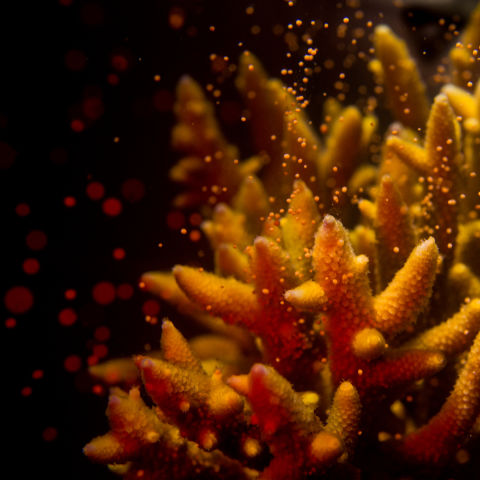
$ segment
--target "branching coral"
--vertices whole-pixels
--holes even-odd
[[[187,193],[177,198],[177,205],[209,204],[212,213],[202,226],[214,252],[214,272],[186,265],[175,265],[172,273],[148,272],[141,279],[145,289],[158,295],[214,333],[187,341],[169,320],[163,322],[161,351],[92,368],[92,374],[110,384],[116,380],[130,387],[129,393],[114,387],[107,411],[112,431],[89,442],[84,453],[131,479],[189,478],[296,479],[343,475],[351,479],[371,470],[372,456],[393,479],[402,468],[433,468],[462,459],[478,440],[480,409],[480,265],[477,252],[480,235],[478,173],[480,133],[478,108],[480,85],[473,96],[463,89],[462,79],[477,80],[477,65],[462,58],[477,44],[478,9],[464,35],[471,44],[451,51],[455,83],[443,86],[430,108],[420,75],[404,44],[387,26],[377,26],[373,39],[376,57],[370,64],[384,90],[397,123],[387,129],[379,165],[370,162],[368,151],[378,124],[372,113],[326,101],[332,123],[324,139],[312,128],[299,101],[276,80],[271,80],[250,52],[240,58],[237,85],[248,107],[258,156],[241,162],[238,150],[226,141],[215,119],[214,110],[194,80],[184,78],[179,84],[174,146],[189,154],[172,169],[171,177],[187,185]],[[252,174],[262,168],[263,182]]]

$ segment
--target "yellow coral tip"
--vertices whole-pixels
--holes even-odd
[[[331,463],[339,457],[343,452],[343,447],[341,442],[336,436],[326,432],[320,432],[315,436],[310,445],[310,453],[321,465]]]
[[[372,360],[379,357],[385,352],[386,344],[384,337],[378,330],[371,328],[365,328],[357,333],[354,338],[352,346],[354,354],[358,357],[364,360]]]

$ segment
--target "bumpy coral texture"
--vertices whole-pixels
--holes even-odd
[[[385,25],[377,26],[374,35],[375,57],[370,64],[396,122],[385,131],[380,162],[371,162],[372,143],[379,135],[374,114],[327,100],[324,114],[330,120],[323,139],[310,124],[296,97],[277,80],[268,78],[257,59],[248,51],[240,57],[237,84],[250,113],[254,144],[259,154],[245,161],[222,134],[213,107],[195,81],[185,76],[179,83],[172,145],[187,155],[171,170],[171,177],[186,187],[175,200],[177,207],[197,207],[207,218],[202,226],[214,252],[214,272],[186,265],[176,265],[171,272],[144,273],[141,284],[202,326],[208,333],[187,340],[169,319],[162,323],[161,350],[92,367],[91,374],[112,387],[107,412],[112,430],[88,443],[83,452],[94,461],[103,462],[126,479],[243,479],[368,478],[380,469],[384,478],[399,478],[404,471],[412,478],[433,478],[437,467],[475,463],[468,453],[480,443],[480,223],[478,219],[480,176],[480,81],[472,94],[466,89],[479,78],[475,49],[479,47],[480,12],[477,8],[461,40],[450,52],[452,82],[444,85],[431,104],[419,73],[404,43]]]

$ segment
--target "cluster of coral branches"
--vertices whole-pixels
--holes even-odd
[[[396,122],[381,133],[375,115],[331,100],[325,102],[326,129],[314,130],[294,95],[276,79],[269,79],[253,55],[245,52],[239,61],[237,84],[247,106],[257,155],[244,161],[220,131],[213,107],[193,79],[185,78],[180,81],[175,109],[178,121],[173,133],[173,146],[187,155],[171,170],[171,177],[186,187],[175,201],[178,207],[206,206],[211,215],[201,226],[214,252],[215,272],[180,264],[170,272],[148,272],[141,278],[144,286],[208,329],[209,333],[186,340],[169,319],[163,322],[160,351],[92,367],[92,374],[110,384],[115,380],[124,388],[112,387],[107,412],[112,430],[85,445],[85,454],[129,479],[198,478],[258,479],[354,478],[376,465],[395,479],[395,471],[432,471],[439,466],[475,462],[468,454],[480,437],[480,192],[480,64],[477,57],[480,44],[480,12],[477,8],[460,40],[450,52],[450,79],[430,103],[419,72],[403,41],[384,25],[377,26],[373,38],[375,57],[370,64]],[[379,162],[371,162],[372,145],[381,153]]]

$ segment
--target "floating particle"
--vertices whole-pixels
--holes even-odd
[[[84,115],[91,120],[95,120],[101,117],[104,113],[105,109],[103,101],[97,97],[93,96],[85,99],[82,103],[82,110]]]
[[[127,59],[124,55],[118,54],[116,54],[111,57],[111,64],[114,69],[121,72],[122,72],[128,69],[129,63]]]
[[[140,180],[135,178],[131,178],[124,181],[121,187],[121,191],[123,196],[128,202],[133,203],[139,202],[143,198],[145,194],[145,187],[144,183]]]
[[[99,359],[101,359],[107,356],[108,352],[108,348],[106,345],[102,344],[98,344],[93,347],[93,355]]]
[[[97,181],[92,181],[87,184],[86,191],[87,196],[92,200],[96,201],[99,200],[103,197],[105,193],[105,189],[103,185],[99,182]]]
[[[20,393],[21,393],[22,396],[27,397],[31,395],[32,393],[32,388],[30,386],[26,386],[22,388]]]
[[[4,298],[4,302],[7,309],[12,313],[17,314],[21,314],[26,312],[32,308],[34,301],[33,295],[30,290],[26,287],[22,286],[14,286],[7,291]]]
[[[71,128],[74,132],[79,133],[83,131],[85,127],[85,126],[84,122],[80,119],[73,119],[70,124]]]
[[[47,243],[47,236],[43,231],[39,230],[33,230],[27,234],[26,239],[26,243],[28,247],[32,250],[37,251],[44,249]]]
[[[72,354],[65,358],[64,363],[64,369],[68,372],[72,373],[76,372],[80,370],[82,365],[82,361],[81,358],[77,355]]]
[[[76,322],[77,318],[77,313],[71,308],[66,308],[62,310],[61,310],[58,315],[58,320],[61,325],[66,326],[70,326],[74,324]]]
[[[105,199],[103,203],[102,204],[102,209],[105,214],[109,216],[117,216],[122,212],[123,208],[123,206],[120,200],[114,197],[110,197],[106,199]]]
[[[117,260],[121,260],[125,258],[126,254],[125,250],[123,248],[119,247],[114,249],[112,254],[113,258]]]
[[[15,327],[17,323],[15,318],[11,317],[5,320],[5,327],[10,329]]]
[[[20,203],[15,207],[15,211],[18,216],[23,217],[28,216],[30,213],[31,212],[30,207],[27,203]]]
[[[126,300],[130,299],[133,295],[134,291],[133,287],[129,284],[125,283],[118,286],[116,294],[117,294],[118,298],[123,299],[121,300]]]
[[[100,326],[95,329],[94,333],[94,337],[97,341],[102,342],[103,342],[107,341],[110,337],[111,333],[109,328],[105,326]]]
[[[22,266],[23,270],[26,274],[33,275],[39,272],[40,265],[37,259],[33,258],[28,258],[26,259],[25,259]]]
[[[44,371],[40,369],[37,369],[32,372],[32,378],[36,380],[42,379],[44,376]]]
[[[14,163],[17,153],[10,145],[3,141],[0,141],[0,169],[6,169],[10,167]]]
[[[155,300],[154,299],[151,299],[147,300],[143,303],[142,310],[145,315],[152,316],[157,316],[160,311],[160,307],[159,303]]]
[[[64,205],[69,208],[73,207],[76,205],[76,201],[75,197],[71,196],[66,196],[64,199]]]
[[[42,437],[44,441],[48,442],[52,442],[53,441],[57,438],[58,434],[58,430],[54,427],[47,427],[43,430],[42,435]]]
[[[107,75],[107,81],[110,85],[114,86],[118,85],[120,80],[117,74],[112,73]]]
[[[84,69],[86,65],[87,58],[84,52],[80,50],[73,49],[67,52],[65,56],[65,65],[69,70],[76,71],[80,71]]]
[[[95,302],[101,305],[105,305],[109,304],[113,302],[115,298],[115,288],[113,284],[107,281],[97,283],[93,288],[92,293],[93,298]]]
[[[64,294],[65,299],[69,300],[73,300],[76,298],[77,294],[76,290],[72,289],[67,289]]]
[[[184,10],[178,7],[172,7],[170,10],[168,18],[169,24],[172,29],[176,30],[182,28],[185,22],[185,14]]]
[[[196,242],[200,240],[201,238],[201,233],[199,230],[195,229],[190,232],[189,237],[192,242]]]

